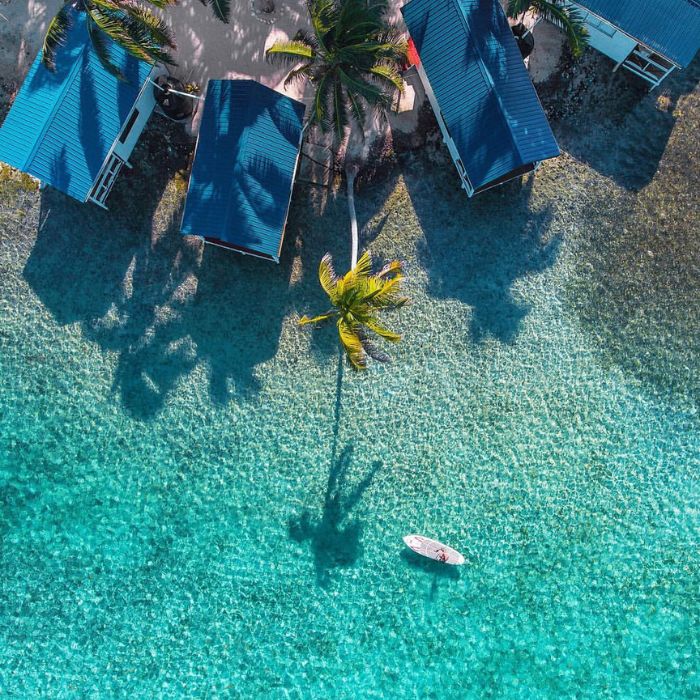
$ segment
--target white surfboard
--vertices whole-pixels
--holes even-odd
[[[408,547],[417,553],[428,558],[448,564],[453,565],[461,565],[465,563],[465,559],[463,555],[456,550],[438,541],[420,535],[412,534],[404,537],[403,540]]]

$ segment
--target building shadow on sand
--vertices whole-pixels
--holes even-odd
[[[680,98],[692,92],[700,80],[700,54],[686,69],[672,73],[660,86],[649,92],[648,84],[622,69],[612,73],[613,61],[590,49],[582,60],[568,70],[559,70],[547,84],[537,88],[551,117],[552,127],[561,149],[629,191],[639,191],[651,182],[656,173],[677,119],[677,108]]]
[[[25,279],[60,325],[78,323],[85,338],[117,356],[113,387],[130,416],[150,420],[163,406],[177,382],[202,362],[208,369],[210,395],[215,402],[224,403],[234,394],[245,396],[258,390],[254,368],[276,354],[283,319],[290,303],[288,289],[291,264],[289,245],[280,266],[206,246],[196,239],[183,239],[179,232],[181,210],[176,205],[169,220],[163,221],[157,207],[169,182],[186,166],[191,146],[179,154],[168,148],[153,133],[140,144],[134,158],[134,171],[121,177],[109,199],[110,212],[74,201],[49,188],[42,192],[38,238],[23,272]]]
[[[552,204],[535,209],[530,205],[534,176],[528,176],[482,193],[470,200],[458,186],[458,175],[451,171],[452,163],[445,163],[441,168],[442,175],[432,171],[434,166],[404,171],[404,178],[424,236],[424,242],[420,251],[428,276],[428,293],[437,298],[457,300],[471,307],[470,334],[476,343],[491,337],[505,343],[512,343],[516,340],[522,321],[529,311],[528,305],[514,297],[512,289],[515,282],[528,275],[544,271],[556,261],[560,243],[559,237],[545,240],[552,216]]]

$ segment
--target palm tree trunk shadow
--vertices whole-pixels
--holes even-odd
[[[342,387],[343,371],[343,355],[341,349],[339,352],[336,385],[336,397],[334,411],[333,438],[331,454],[331,465],[336,463],[340,421]]]
[[[360,557],[362,552],[361,539],[363,523],[357,516],[351,515],[351,511],[356,507],[382,465],[381,461],[375,461],[365,476],[351,489],[347,489],[348,475],[352,460],[354,448],[352,443],[347,444],[338,457],[339,425],[341,404],[342,370],[343,358],[341,354],[339,360],[330,469],[320,518],[315,519],[308,509],[299,516],[289,520],[288,529],[290,537],[297,542],[309,540],[312,548],[318,585],[325,587],[331,582],[331,569],[352,566]]]

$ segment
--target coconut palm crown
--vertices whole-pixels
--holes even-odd
[[[167,24],[150,9],[148,5],[161,10],[176,4],[177,0],[74,0],[64,0],[64,4],[49,25],[43,44],[42,61],[47,68],[55,71],[55,55],[57,48],[65,42],[71,27],[73,11],[85,12],[87,16],[87,29],[93,49],[106,70],[120,79],[124,79],[122,72],[110,58],[107,39],[112,40],[138,59],[154,65],[158,62],[176,65],[168,50],[176,48],[172,33]],[[225,23],[229,21],[231,0],[200,0],[203,5],[209,6],[216,17]]]
[[[378,273],[372,275],[372,261],[369,252],[365,252],[354,267],[341,278],[336,275],[330,253],[322,258],[319,268],[319,277],[321,285],[331,301],[332,309],[312,318],[303,315],[299,322],[301,326],[335,319],[341,343],[353,368],[366,370],[368,357],[384,362],[389,358],[373,344],[370,334],[391,342],[397,342],[401,339],[400,335],[384,327],[377,318],[377,311],[400,308],[409,300],[401,295],[402,267],[400,261],[391,261]]]
[[[586,30],[582,15],[578,9],[572,6],[566,6],[557,0],[508,0],[507,13],[510,18],[519,18],[531,9],[538,13],[541,17],[563,30],[567,37],[573,55],[577,57],[581,55],[585,47],[588,43]]]
[[[176,47],[169,27],[147,7],[132,0],[66,0],[49,25],[43,44],[42,61],[47,68],[55,71],[55,54],[59,46],[65,43],[72,24],[72,13],[77,11],[86,13],[88,35],[95,53],[106,70],[120,79],[124,79],[122,72],[111,59],[108,47],[109,38],[140,60],[153,64],[159,62],[175,65],[168,51]],[[150,5],[161,9],[174,4],[177,0],[148,0]]]
[[[310,80],[316,90],[310,115],[310,123],[319,124],[324,131],[332,129],[339,140],[343,137],[346,127],[353,122],[360,126],[364,125],[367,110],[371,109],[383,114],[390,105],[395,90],[403,91],[403,83],[399,71],[406,55],[406,42],[399,30],[387,23],[386,16],[387,0],[308,0],[307,4],[313,29],[312,33],[301,31],[290,41],[278,41],[265,52],[269,60],[282,62],[294,66],[285,80],[285,87],[297,81]]]

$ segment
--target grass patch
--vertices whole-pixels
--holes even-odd
[[[39,190],[39,182],[34,178],[7,165],[0,163],[0,194],[4,196],[6,195],[10,196],[21,191],[30,192]]]

